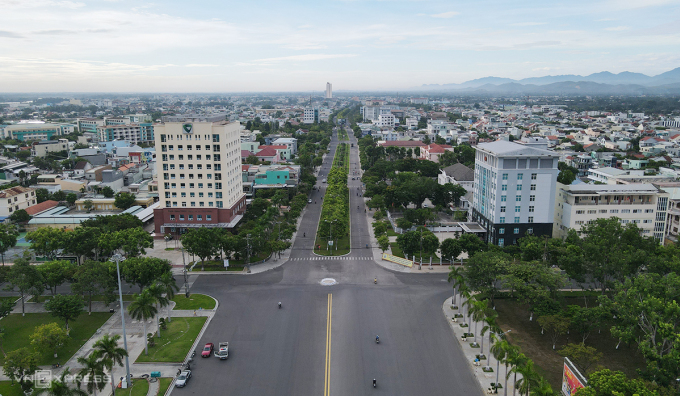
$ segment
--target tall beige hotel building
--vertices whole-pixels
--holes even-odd
[[[191,116],[163,117],[163,123],[154,125],[160,207],[154,210],[155,235],[179,235],[191,228],[204,227],[233,228],[240,221],[246,208],[245,195],[243,191],[241,171],[240,122],[215,121],[216,118],[224,120],[224,116]]]

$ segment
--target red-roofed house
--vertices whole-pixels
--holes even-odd
[[[256,155],[255,154],[247,150],[241,150],[242,163],[245,163],[248,157],[252,156]]]
[[[272,164],[275,164],[281,162],[280,159],[279,153],[274,149],[270,147],[267,148],[262,150],[255,154],[256,157],[261,161],[268,161]]]
[[[263,150],[267,148],[271,148],[277,151],[281,160],[291,159],[291,150],[288,146],[284,145],[260,145],[258,149]]]
[[[421,158],[434,162],[438,162],[439,156],[448,151],[453,151],[453,147],[449,145],[430,144],[430,145],[420,148],[421,154]]]

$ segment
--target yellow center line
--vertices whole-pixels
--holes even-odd
[[[332,313],[332,294],[328,293],[327,323],[326,350],[325,371],[324,396],[330,396],[330,373],[331,351],[331,335]]]

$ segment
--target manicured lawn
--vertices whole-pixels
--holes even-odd
[[[404,258],[404,256],[403,252],[396,242],[392,242],[394,243],[390,243],[391,253],[391,254],[395,256]]]
[[[391,254],[395,256],[405,258],[403,251],[401,249],[395,241],[389,244],[391,249]],[[429,264],[430,254],[423,253],[422,257],[422,261],[424,265]],[[439,263],[439,256],[433,253],[432,257],[433,263]],[[408,259],[414,259],[419,262],[420,256],[418,251],[413,258],[411,255]]]
[[[160,378],[159,380],[159,384],[160,388],[159,389],[158,396],[162,396],[164,395],[171,384],[173,380],[173,378]]]
[[[344,255],[350,252],[350,236],[346,236],[337,241],[337,246],[332,246],[333,250],[326,250],[327,243],[326,239],[318,238],[315,243],[317,246],[321,244],[322,249],[315,249],[314,253],[325,256],[337,256]],[[337,251],[335,248],[337,247]]]
[[[27,302],[34,302],[43,303],[47,301],[52,295],[43,295],[36,299],[35,295]],[[102,295],[92,295],[92,302],[104,302],[104,296]],[[123,294],[123,301],[133,301],[133,295],[127,294]],[[117,302],[119,298],[117,291],[115,294],[115,302]],[[87,297],[83,297],[83,299],[87,304]]]
[[[184,294],[178,294],[174,296],[173,300],[176,304],[173,310],[195,310],[200,308],[207,309],[213,309],[215,306],[215,300],[211,297],[201,294],[191,294],[188,300]]]
[[[496,311],[499,315],[498,323],[504,331],[512,329],[507,335],[509,340],[512,344],[520,346],[523,353],[533,360],[539,373],[545,377],[556,392],[561,388],[563,357],[553,350],[550,336],[546,333],[541,335],[541,328],[538,324],[534,314],[534,321],[529,321],[529,312],[526,306],[520,304],[510,299],[496,299]],[[600,333],[596,330],[592,332],[586,341],[586,345],[593,347],[603,354],[603,358],[597,363],[609,369],[623,371],[627,376],[637,378],[636,369],[644,367],[644,359],[637,353],[635,345],[629,346],[623,343],[616,349],[617,340],[612,337],[609,331],[609,325],[603,325]],[[574,292],[572,296],[567,298],[569,292],[563,292],[562,305],[584,305],[583,292]],[[581,338],[579,334],[573,334],[562,336],[558,339],[556,350],[560,349],[568,343],[581,343]],[[595,298],[589,298],[588,307],[597,304]]]
[[[21,390],[20,386],[16,381],[13,386],[12,384],[11,386],[11,381],[0,381],[0,395],[5,396],[25,396]]]
[[[121,389],[117,388],[115,392],[115,396],[147,396],[149,388],[149,384],[148,380],[144,379],[133,379],[132,386],[126,389]]]
[[[390,236],[393,237],[401,235],[397,233],[391,228],[388,228],[386,232],[386,234],[389,238]]]
[[[178,318],[172,318],[172,322],[168,323],[167,330],[161,331],[161,337],[155,339],[156,346],[149,348],[149,354],[146,355],[142,352],[136,362],[155,362],[178,363],[182,363],[207,319],[206,317],[180,317]]]
[[[41,355],[38,365],[49,365],[59,362],[63,363],[67,361],[110,317],[110,313],[93,312],[91,316],[86,313],[81,314],[76,320],[69,323],[71,328],[70,335],[71,338],[68,344],[58,351],[58,358],[54,358],[50,352]],[[5,328],[3,345],[5,353],[17,349],[23,347],[31,347],[30,340],[30,336],[38,325],[54,322],[64,326],[62,321],[53,317],[48,313],[30,313],[22,317],[21,314],[12,314],[0,321],[0,325]],[[0,364],[4,364],[4,356],[0,355]]]

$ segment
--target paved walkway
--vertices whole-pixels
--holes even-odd
[[[465,313],[459,309],[451,310],[452,298],[448,298],[444,302],[442,307],[443,313],[450,326],[464,353],[467,360],[472,368],[475,376],[478,380],[482,388],[488,392],[492,384],[496,382],[497,375],[496,370],[497,364],[495,359],[489,351],[488,336],[485,336],[484,354],[489,360],[481,360],[479,367],[474,364],[476,357],[480,352],[480,348],[473,348],[471,345],[473,338],[468,338],[464,342],[462,338],[463,334],[467,332],[473,332],[475,328],[475,323],[470,321],[465,317],[469,327],[461,327],[464,318],[457,318],[454,323],[454,315],[460,312]],[[498,394],[508,395],[512,395],[514,391],[513,386],[513,378],[511,374],[511,378],[507,382],[507,388],[498,389]],[[504,364],[501,363],[498,375],[498,380],[503,387],[506,385],[505,377],[506,373]],[[493,372],[486,372],[482,369],[489,364]],[[481,322],[476,325],[478,330],[482,328],[483,324]],[[462,301],[460,296],[458,296],[458,302],[462,308]],[[481,339],[478,334],[477,341],[481,346]],[[521,375],[517,374],[517,380],[521,379]]]

